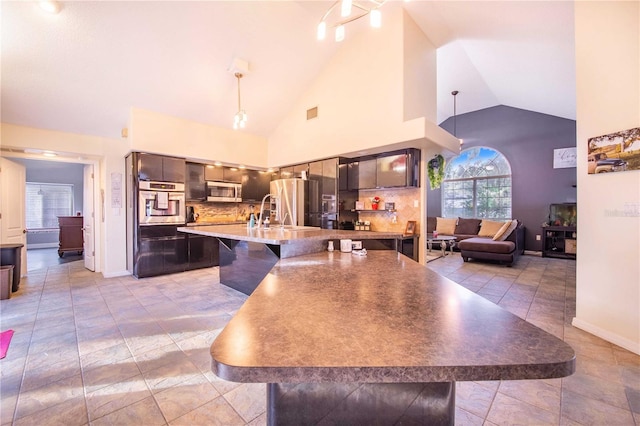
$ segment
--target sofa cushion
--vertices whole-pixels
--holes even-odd
[[[507,221],[495,235],[494,234],[493,240],[496,241],[505,241],[516,227],[519,221],[515,220],[511,220],[513,221]]]
[[[489,237],[493,238],[496,233],[498,232],[505,222],[501,221],[493,221],[482,219],[481,226],[477,236],[482,237]]]
[[[437,217],[436,230],[438,234],[451,236],[454,235],[456,227],[457,218],[447,218]]]
[[[461,234],[464,235],[477,235],[480,228],[481,219],[473,219],[463,218],[459,217],[455,230],[455,235]]]
[[[516,246],[512,241],[495,241],[490,238],[476,237],[460,241],[457,245],[461,251],[478,251],[490,253],[507,254],[511,253],[515,250]]]

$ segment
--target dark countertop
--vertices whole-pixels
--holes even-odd
[[[289,383],[314,382],[357,382],[361,383],[418,382],[556,378],[571,375],[575,369],[575,352],[566,343],[431,270],[393,251],[370,251],[366,257],[337,252],[325,252],[283,259],[278,262],[221,333],[211,347],[213,371],[223,379],[239,382]]]
[[[261,228],[248,229],[245,225],[224,225],[210,226],[205,225],[199,226],[178,227],[178,231],[189,233],[236,240],[278,245],[299,243],[299,242],[322,241],[344,239],[397,239],[402,238],[402,233],[394,232],[379,232],[323,229],[315,227],[286,227],[283,229],[277,226],[265,229]]]

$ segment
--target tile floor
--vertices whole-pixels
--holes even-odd
[[[210,371],[209,345],[244,300],[245,296],[218,283],[217,268],[141,280],[126,277],[107,279],[84,269],[82,260],[31,271],[12,298],[1,302],[0,329],[14,329],[15,333],[6,358],[1,361],[1,424],[30,425],[210,425],[265,425],[265,386],[260,384],[236,384],[217,379]],[[512,268],[482,263],[463,263],[458,253],[429,263],[429,267],[561,338],[573,346],[578,355],[577,372],[569,378],[525,381],[461,382],[457,383],[456,424],[640,425],[640,357],[572,327],[570,323],[575,311],[575,261],[525,256]]]

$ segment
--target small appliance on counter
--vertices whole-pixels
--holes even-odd
[[[196,222],[196,217],[195,210],[193,206],[187,206],[186,215],[186,219],[187,223],[192,223]]]

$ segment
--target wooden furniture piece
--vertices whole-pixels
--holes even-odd
[[[59,246],[58,253],[61,258],[65,252],[74,251],[79,254],[83,254],[83,217],[79,216],[58,216],[59,228]]]
[[[572,259],[576,259],[577,239],[577,231],[575,226],[548,226],[542,228],[543,241],[542,254],[543,257],[551,257]]]

